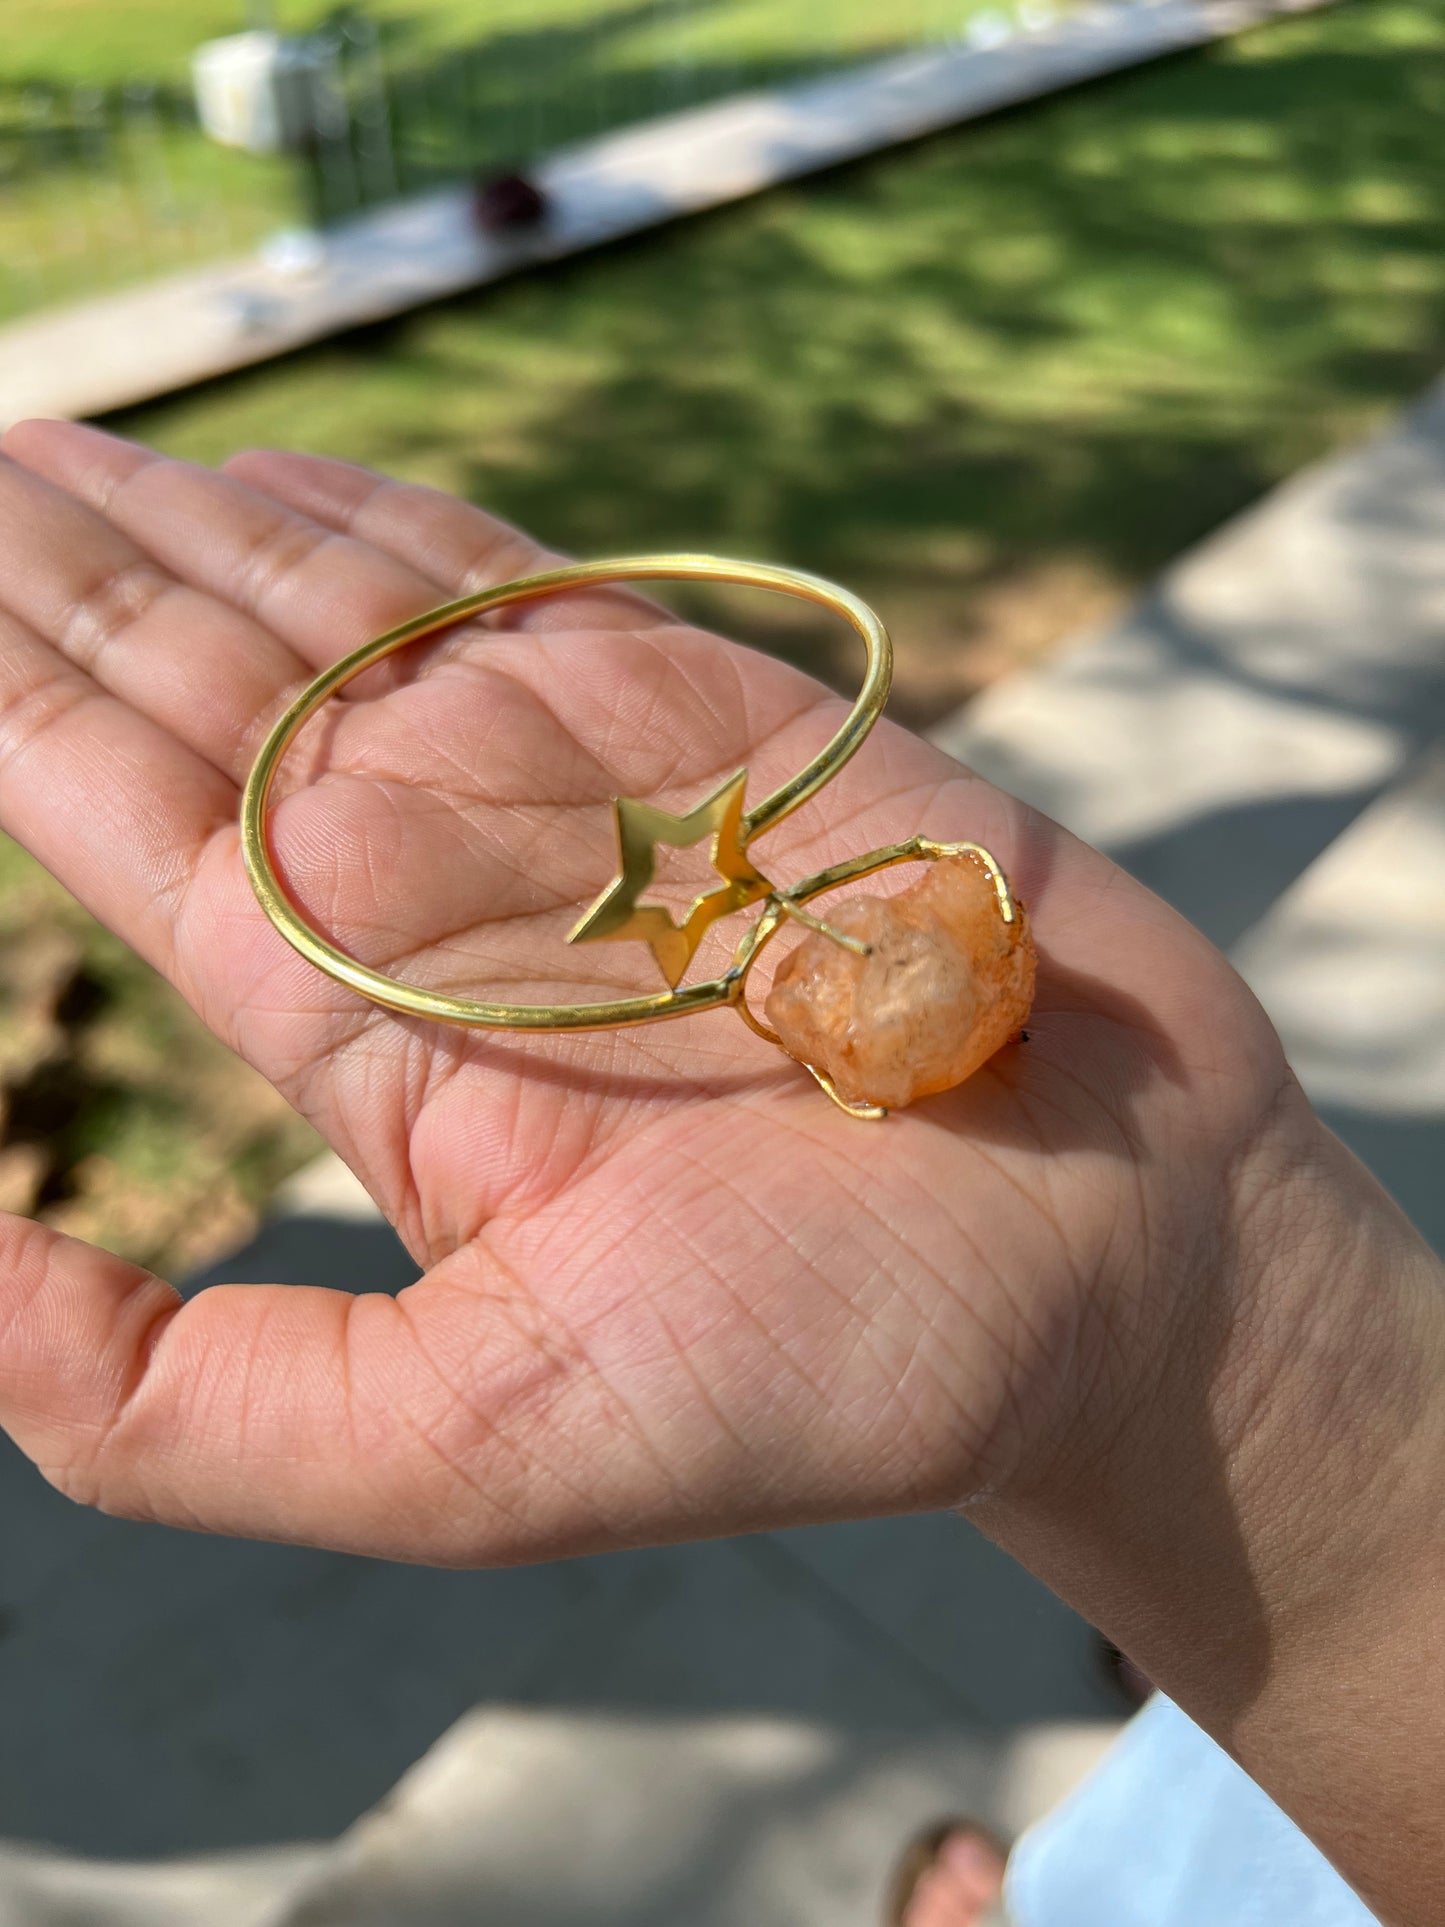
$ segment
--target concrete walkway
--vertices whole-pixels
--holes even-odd
[[[1276,1022],[1294,1066],[1324,1119],[1388,1188],[1437,1250],[1445,1255],[1445,749],[1444,744],[1425,757],[1356,821],[1235,950],[1235,960]]]
[[[1327,1119],[1445,1253],[1445,740],[1445,383],[1375,442],[1302,474],[1184,558],[1122,623],[1040,667],[999,684],[938,733],[951,753],[1108,851],[1232,953],[1274,1019],[1307,1090]]]
[[[1011,1832],[1054,1803],[1108,1744],[1122,1709],[1098,1671],[1088,1628],[962,1521],[942,1516],[792,1532],[499,1573],[441,1572],[126,1524],[69,1507],[0,1439],[0,1837],[0,1924],[11,1927],[305,1927],[414,1922],[420,1927],[870,1927],[899,1844],[941,1812],[969,1809]],[[398,1290],[414,1270],[353,1179],[330,1159],[302,1176],[277,1219],[218,1275]],[[390,1789],[440,1739],[397,1797]]]
[[[545,1927],[872,1927],[886,1865],[905,1834],[937,1813],[969,1807],[1011,1827],[1041,1809],[1095,1757],[1118,1710],[1095,1670],[1086,1627],[956,1519],[937,1517],[775,1535],[506,1573],[441,1573],[126,1525],[68,1508],[7,1448],[0,1450],[0,1834],[64,1850],[0,1854],[3,1927],[322,1927]],[[983,698],[944,732],[955,751],[1110,848],[1235,951],[1318,1102],[1445,1249],[1445,760],[1433,751],[1445,723],[1445,394],[1436,394],[1390,437],[1300,479],[1183,562],[1124,624]],[[352,1181],[333,1163],[306,1175],[281,1218],[225,1274],[397,1289],[411,1268]],[[211,1849],[242,1857],[116,1872],[69,1856],[195,1856]],[[451,1727],[398,1794],[358,1820]]]
[[[1059,656],[994,686],[937,733],[945,748],[1004,788],[1033,802],[1141,877],[1227,950],[1257,924],[1309,865],[1445,731],[1445,390],[1443,383],[1378,441],[1303,473],[1183,558],[1122,622]]]

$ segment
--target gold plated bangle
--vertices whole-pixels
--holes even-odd
[[[462,1027],[546,1032],[612,1028],[678,1018],[731,1003],[758,1034],[781,1045],[781,1039],[748,1010],[746,980],[768,941],[791,919],[862,952],[868,947],[822,923],[804,908],[816,896],[896,864],[967,854],[988,869],[1004,923],[1015,921],[1015,902],[996,860],[975,844],[938,844],[922,836],[839,863],[787,887],[776,886],[752,864],[750,844],[823,788],[854,755],[883,711],[891,682],[892,652],[887,630],[869,605],[845,589],[806,572],[697,554],[660,554],[573,564],[505,583],[445,604],[396,627],[348,654],[314,680],[275,723],[250,770],[241,802],[241,839],[245,864],[261,908],[288,943],[324,973],[393,1011]],[[408,646],[495,610],[583,587],[656,580],[708,581],[772,590],[813,602],[844,618],[864,642],[867,672],[857,698],[838,732],[805,767],[751,810],[745,809],[746,767],[680,817],[633,798],[613,800],[620,872],[568,935],[568,942],[641,940],[649,944],[668,986],[660,992],[590,1003],[521,1005],[474,1000],[401,982],[363,964],[322,937],[288,895],[277,873],[269,836],[267,805],[281,761],[303,727],[327,700],[369,667]],[[657,844],[687,847],[707,839],[720,883],[695,900],[678,924],[664,907],[642,901],[654,875]],[[711,981],[681,987],[681,978],[710,924],[760,902],[765,907],[742,937],[729,970]],[[882,1116],[881,1106],[846,1102],[824,1071],[807,1065],[824,1089],[851,1115]]]

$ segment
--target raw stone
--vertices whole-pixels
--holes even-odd
[[[766,1017],[792,1055],[828,1074],[844,1099],[896,1108],[963,1082],[1018,1033],[1028,1016],[1034,989],[1036,954],[1022,904],[1013,922],[1005,922],[992,878],[982,864],[965,854],[932,861],[914,886],[889,897],[858,895],[828,913],[832,926],[871,945],[868,957],[858,955],[825,934],[809,934],[781,964],[765,1003]]]

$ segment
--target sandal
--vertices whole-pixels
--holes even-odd
[[[955,1816],[937,1822],[924,1829],[912,1839],[901,1855],[891,1877],[884,1920],[887,1927],[907,1927],[909,1913],[923,1879],[937,1868],[944,1846],[957,1835],[971,1835],[999,1859],[1001,1870],[1008,1857],[1008,1846],[989,1828],[968,1816]],[[1003,1921],[995,1903],[986,1916],[989,1921]]]

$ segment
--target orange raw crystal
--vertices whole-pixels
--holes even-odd
[[[895,1108],[963,1082],[1021,1029],[1033,998],[1036,955],[1023,906],[1016,904],[1015,921],[1005,922],[993,880],[982,865],[966,854],[932,861],[915,885],[891,897],[855,896],[828,913],[830,925],[871,945],[871,955],[861,957],[822,933],[806,936],[781,964],[765,1003],[766,1017],[791,1055],[827,1073],[844,1099]]]

